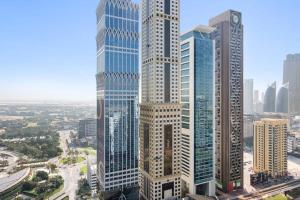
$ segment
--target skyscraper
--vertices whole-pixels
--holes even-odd
[[[245,79],[244,82],[244,113],[248,114],[252,114],[253,112],[253,104],[254,106],[253,101],[253,79]]]
[[[103,199],[119,199],[120,196],[130,199],[138,199],[138,119],[139,63],[139,6],[130,0],[101,0],[97,9],[97,76],[97,135],[98,139],[97,160],[98,176]]]
[[[288,121],[284,119],[261,119],[263,120],[254,122],[254,171],[257,173],[261,172],[265,172],[274,177],[287,175],[287,133]]]
[[[289,83],[289,110],[291,114],[293,114],[300,115],[300,65],[300,54],[288,54],[284,63],[283,80],[283,84]]]
[[[259,95],[260,94],[259,90],[255,90],[254,93],[254,99],[253,112],[256,113],[263,113],[263,96],[261,101]],[[262,96],[264,95],[263,93]],[[253,133],[252,134],[253,136]]]
[[[259,90],[254,90],[254,104],[258,103],[259,101],[260,103],[259,96]]]
[[[216,152],[216,179],[217,185],[222,191],[229,192],[236,189],[243,188],[243,33],[242,16],[240,12],[229,10],[211,19],[209,24],[217,29],[212,33],[212,37],[215,41],[215,100]]]
[[[83,138],[92,137],[96,137],[96,120],[92,118],[88,118],[88,119],[81,120],[79,121],[78,130],[78,134],[80,139]]]
[[[140,170],[141,174],[140,181],[140,198],[145,199],[154,200],[180,198],[181,194],[180,163],[180,143],[181,121],[179,97],[179,8],[180,10],[179,0],[142,0],[142,102],[140,108]]]
[[[183,193],[215,196],[214,159],[214,103],[214,42],[210,38],[210,33],[215,29],[211,27],[199,26],[198,27],[186,33],[181,36],[181,88],[182,124],[181,147],[181,173],[183,189]]]
[[[277,95],[276,104],[276,112],[279,113],[289,113],[289,84],[287,83],[288,84],[283,85],[280,89]]]
[[[266,112],[275,112],[276,93],[276,82],[275,82],[269,86],[266,91],[264,97],[264,102],[263,111]]]
[[[265,94],[263,91],[261,94],[261,101],[264,102]]]

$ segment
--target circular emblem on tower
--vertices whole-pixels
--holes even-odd
[[[233,15],[232,13],[232,18],[234,23],[237,24],[239,23],[239,16],[238,15],[234,13]]]

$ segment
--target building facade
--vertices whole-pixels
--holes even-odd
[[[138,199],[138,105],[139,91],[139,6],[130,0],[101,0],[97,9],[97,76],[97,139],[98,143],[97,152],[97,170],[101,194],[103,199],[119,199],[120,196],[124,196],[128,199]]]
[[[258,102],[260,102],[259,95],[259,90],[254,90],[254,101],[253,99],[254,103],[255,104]]]
[[[259,95],[260,94],[259,90],[254,90],[254,100],[253,111],[255,114],[259,114],[263,113],[263,98],[261,101]]]
[[[276,112],[279,113],[289,113],[289,84],[286,84],[282,86],[279,91],[277,95],[276,104]]]
[[[253,123],[256,115],[244,115],[244,139],[248,138],[252,138],[253,140]]]
[[[155,200],[180,198],[181,194],[180,163],[180,143],[181,121],[179,97],[179,23],[179,15],[180,5],[179,0],[142,0],[142,100],[140,110],[140,176],[140,199]]]
[[[87,180],[90,187],[93,193],[96,193],[98,188],[98,183],[97,170],[97,166],[96,162],[93,162],[94,160],[88,158],[87,163]]]
[[[275,112],[276,94],[276,82],[275,82],[269,86],[266,91],[264,97],[264,102],[263,111],[266,112]]]
[[[296,135],[291,134],[287,136],[287,154],[291,154],[297,149],[298,145],[298,141],[297,137],[294,136]]]
[[[243,33],[242,16],[240,12],[229,10],[211,19],[209,25],[216,28],[211,37],[215,40],[215,120],[216,131],[215,129],[216,139],[216,180],[218,188],[219,188],[225,192],[230,192],[234,190],[243,188]]]
[[[244,113],[247,114],[251,114],[254,112],[253,105],[254,107],[253,98],[254,100],[253,95],[254,91],[253,90],[253,79],[245,79],[244,82]]]
[[[89,118],[89,119],[80,120],[79,123],[78,132],[79,138],[94,137],[96,137],[96,119]]]
[[[289,106],[290,112],[291,114],[300,115],[300,77],[300,54],[289,54],[284,62],[283,79],[283,84],[285,84],[289,83]]]
[[[283,176],[287,175],[287,146],[288,124],[288,120],[282,119],[263,119],[260,121],[256,121],[254,124],[254,171],[257,173],[263,172],[268,174],[275,178],[279,176]]]
[[[191,31],[186,33],[181,36],[181,102],[182,129],[181,142],[181,173],[183,189],[183,197],[187,193],[191,194],[215,196],[214,159],[214,102],[214,43],[209,34],[215,29],[210,27],[199,26]]]

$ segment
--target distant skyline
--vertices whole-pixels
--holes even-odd
[[[68,100],[73,101],[96,101],[95,83],[96,65],[96,47],[95,43],[96,31],[96,20],[95,11],[99,0],[53,0],[49,1],[33,0],[10,0],[8,1],[0,1],[0,75],[0,101],[21,101],[25,100],[38,101]],[[300,2],[296,1],[247,0],[243,1],[229,0],[213,0],[209,1],[197,0],[181,0],[181,32],[185,32],[200,24],[207,25],[210,18],[228,9],[238,10],[243,13],[244,35],[244,78],[254,78],[254,89],[259,89],[262,93],[273,81],[277,81],[278,89],[282,83],[283,62],[287,54],[294,53],[300,53],[300,29],[299,12]]]

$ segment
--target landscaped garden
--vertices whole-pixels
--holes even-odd
[[[35,175],[31,178],[33,179],[27,181],[23,183],[22,189],[22,193],[29,196],[39,200],[45,199],[57,192],[61,190],[63,187],[64,181],[62,177],[60,176],[49,177],[47,172],[43,171],[37,171]]]

